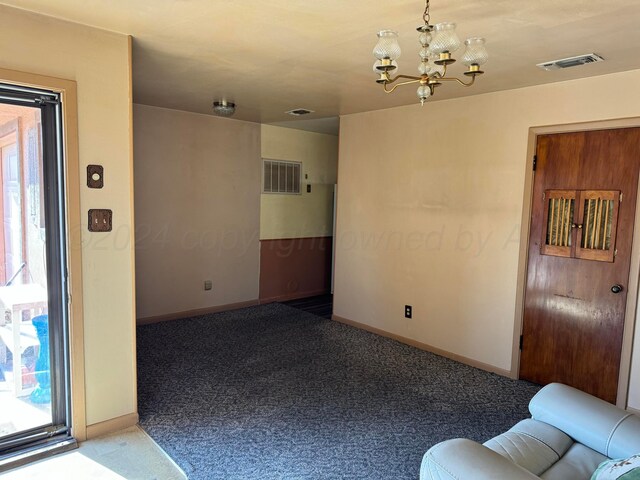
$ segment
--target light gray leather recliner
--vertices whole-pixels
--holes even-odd
[[[557,480],[588,480],[601,462],[611,458],[625,458],[640,453],[640,418],[599,399],[566,385],[555,383],[544,387],[530,400],[529,409],[533,418],[523,420],[506,432],[486,442],[482,445],[467,439],[453,439],[435,445],[424,454],[420,474],[420,480],[530,480],[534,479]]]

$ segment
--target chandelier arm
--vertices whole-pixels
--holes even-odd
[[[438,79],[446,77],[447,69],[447,64],[443,65],[443,69],[442,73],[435,71],[437,72],[432,73],[429,77],[434,79]]]
[[[406,79],[414,81],[420,81],[424,77],[420,76],[399,75],[389,79],[386,83],[389,84],[396,82],[399,79]]]
[[[387,89],[387,85],[388,85],[392,82],[387,82],[383,84],[384,89],[385,93],[391,93],[395,91],[398,87],[419,82],[422,80],[421,77],[418,78],[406,76],[398,76],[392,81],[394,81],[401,77],[404,78],[413,78],[412,80],[401,82],[395,85],[390,89]]]
[[[474,84],[475,79],[476,75],[473,75],[468,83],[466,83],[458,78],[454,77],[442,77],[438,78],[438,81],[455,81],[459,83],[459,84],[463,86],[468,87]]]

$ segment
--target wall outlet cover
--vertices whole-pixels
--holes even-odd
[[[89,209],[88,214],[88,230],[92,232],[108,232],[112,231],[112,210],[108,209]]]

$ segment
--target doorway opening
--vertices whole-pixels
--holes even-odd
[[[0,471],[12,467],[26,453],[47,447],[52,451],[76,446],[71,436],[69,384],[67,262],[64,202],[64,170],[62,150],[62,119],[60,94],[51,91],[0,84],[0,402]]]
[[[332,310],[333,277],[336,214],[337,182],[339,118],[327,119],[334,127],[326,130],[314,130],[313,134],[303,131],[302,127],[291,122],[286,125],[263,125],[261,134],[262,150],[262,191],[260,201],[260,262],[259,303],[280,302],[305,299],[304,304],[328,316]]]

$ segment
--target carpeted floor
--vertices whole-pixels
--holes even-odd
[[[138,365],[139,409],[141,425],[193,480],[318,479],[417,479],[422,455],[430,446],[444,439],[464,436],[481,442],[501,432],[528,415],[527,403],[539,387],[488,373],[378,336],[277,303],[230,312],[138,327]]]

